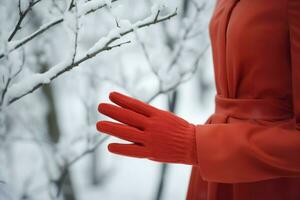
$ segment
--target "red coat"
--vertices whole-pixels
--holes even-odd
[[[212,45],[217,93],[216,100],[216,111],[207,121],[205,125],[198,125],[196,131],[197,149],[199,166],[193,166],[187,199],[194,200],[300,200],[300,0],[218,0],[210,24],[210,33]]]

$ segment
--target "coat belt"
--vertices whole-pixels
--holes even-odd
[[[293,117],[292,101],[289,99],[270,99],[272,98],[266,99],[237,99],[222,97],[220,95],[216,95],[215,100],[215,113],[208,119],[206,123],[226,123],[229,117],[232,117],[240,119],[249,120],[261,120],[276,121],[281,120],[288,119]]]

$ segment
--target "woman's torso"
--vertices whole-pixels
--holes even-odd
[[[287,20],[287,0],[218,0],[209,26],[212,48],[215,76],[216,87],[218,96],[231,99],[277,99],[292,103],[292,70],[290,58],[290,51],[289,30]],[[192,200],[263,200],[271,199],[274,200],[300,200],[300,179],[296,178],[285,178],[248,183],[232,184],[206,182],[202,180],[198,167],[194,166],[192,172],[187,199]],[[232,117],[220,117],[216,115],[212,115],[206,123],[233,123],[240,120]]]

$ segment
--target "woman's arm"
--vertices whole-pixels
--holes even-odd
[[[198,125],[196,128],[196,135],[198,159],[198,163],[203,179],[214,182],[219,182],[232,183],[256,181],[281,177],[296,176],[300,176],[300,131],[297,130],[292,120],[275,126],[269,126],[259,125],[252,122],[246,122],[226,124],[218,124]]]

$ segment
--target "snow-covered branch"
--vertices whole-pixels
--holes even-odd
[[[199,65],[200,60],[203,57],[209,46],[209,44],[203,45],[203,49],[199,49],[199,53],[195,56],[194,55],[195,59],[192,63],[188,70],[183,70],[179,69],[178,62],[183,58],[182,54],[187,50],[188,43],[191,39],[202,34],[203,30],[197,33],[192,33],[197,25],[196,21],[197,22],[201,16],[206,6],[205,2],[200,5],[197,2],[193,1],[192,4],[195,9],[194,15],[185,26],[183,26],[182,34],[180,34],[174,38],[165,30],[165,36],[168,41],[172,41],[175,43],[168,47],[171,51],[171,55],[168,61],[166,66],[156,66],[155,62],[151,60],[150,51],[149,53],[146,47],[146,44],[140,39],[138,34],[136,34],[136,38],[140,45],[145,58],[152,72],[157,79],[159,83],[158,90],[151,95],[146,102],[150,102],[154,100],[157,96],[171,92],[177,89],[179,85],[189,80],[193,77]],[[190,37],[191,33],[194,37]],[[167,26],[162,26],[165,28]]]
[[[56,18],[49,22],[41,26],[34,32],[20,40],[11,40],[12,38],[9,40],[8,46],[7,53],[10,53],[16,50],[32,40],[38,36],[49,30],[59,24],[60,24],[65,21],[65,18],[62,16]],[[81,16],[88,15],[105,7],[110,5],[111,4],[107,2],[109,1],[101,0],[96,2],[93,2],[93,5],[89,5],[89,2],[85,3],[88,5],[83,6],[83,8],[79,11],[81,14]],[[6,53],[0,53],[0,59],[4,58]],[[112,0],[111,3],[118,1],[119,0]],[[39,1],[35,1],[34,5],[41,0],[37,0]],[[19,28],[15,29],[19,31]],[[24,16],[22,19],[23,20]],[[18,26],[17,24],[16,27]]]
[[[180,77],[178,81],[176,81],[176,83],[171,85],[170,87],[164,88],[161,85],[162,83],[160,82],[160,89],[150,97],[147,101],[148,103],[152,101],[157,97],[162,94],[165,94],[172,91],[176,90],[178,87],[179,86],[184,83],[191,79],[195,73],[199,65],[199,62],[206,52],[209,46],[210,45],[208,45],[204,47],[204,48],[199,54],[194,61],[192,66],[190,70],[182,72],[179,75]]]
[[[196,10],[196,12],[194,15],[194,16],[190,22],[185,29],[182,35],[179,39],[179,41],[174,53],[171,60],[169,65],[167,68],[167,69],[171,69],[174,65],[176,65],[184,50],[185,43],[188,39],[192,39],[193,38],[189,37],[193,30],[196,25],[196,23],[194,22],[198,21],[201,14],[205,8],[206,4],[207,3],[203,3],[200,7],[197,2],[193,1],[192,2]],[[195,35],[197,36],[200,34],[198,33]],[[201,32],[200,33],[201,35]]]
[[[106,156],[101,146],[106,146],[107,135],[99,133],[94,126],[96,122],[104,117],[98,113],[96,108],[99,101],[106,101],[105,94],[112,90],[119,89],[134,97],[149,103],[158,96],[170,96],[183,83],[187,81],[195,74],[206,74],[196,70],[201,67],[203,55],[207,48],[203,26],[207,26],[205,12],[200,14],[203,8],[200,0],[185,0],[188,9],[179,1],[167,1],[155,0],[149,17],[144,15],[150,11],[150,4],[148,0],[132,2],[124,0],[72,0],[62,1],[52,0],[48,1],[38,0],[5,1],[0,8],[0,17],[3,28],[0,32],[0,98],[0,145],[1,149],[0,160],[4,164],[0,179],[13,189],[13,193],[23,199],[66,199],[89,198],[91,185],[99,187],[108,181],[120,165]],[[53,80],[80,65],[80,71],[52,84]],[[20,12],[24,13],[31,2],[40,2],[36,6],[32,6],[27,15],[20,19]],[[132,44],[124,51],[110,51],[130,43]],[[137,30],[157,23],[156,28],[144,30]],[[176,6],[180,16],[167,23],[163,23],[177,14]],[[23,4],[19,8],[18,16],[18,1]],[[14,28],[19,23],[21,28]],[[11,179],[11,175],[18,174]]]
[[[12,73],[12,69],[10,66],[8,69],[8,76],[4,84],[4,87],[3,87],[0,99],[0,108],[3,105],[4,101],[4,99],[8,90],[8,89],[10,86],[12,82],[15,78],[22,70],[24,66],[25,62],[25,54],[23,50],[22,52],[22,57],[20,65],[18,68],[16,72]]]
[[[85,61],[94,57],[102,52],[107,51],[120,46],[129,42],[115,44],[117,45],[111,44],[124,36],[134,31],[134,30],[153,25],[172,18],[177,15],[177,10],[170,14],[161,17],[157,17],[158,11],[147,18],[134,24],[127,23],[122,27],[118,27],[112,30],[107,36],[102,38],[89,50],[84,54],[80,56],[73,62],[69,59],[67,59],[54,66],[49,70],[44,73],[38,74],[34,74],[19,82],[13,85],[9,88],[5,102],[5,105],[8,105],[18,100],[24,96],[34,91],[43,85],[50,83],[54,79],[84,62]]]
[[[41,1],[42,0],[35,0],[37,1],[31,0],[30,0],[28,5],[24,11],[22,11],[21,0],[18,1],[19,18],[13,30],[9,36],[8,38],[8,42],[9,40],[10,42],[18,31],[19,30],[21,29],[21,24],[23,20],[24,20],[26,16],[29,12],[35,5]]]

